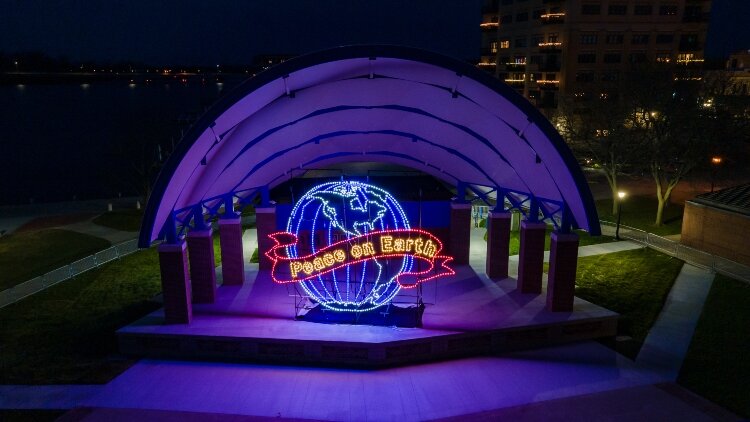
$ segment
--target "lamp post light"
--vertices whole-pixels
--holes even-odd
[[[718,167],[722,162],[722,158],[718,156],[715,156],[711,158],[712,169],[711,167],[711,190],[709,191],[713,192],[714,190],[714,185],[716,172]]]
[[[618,202],[618,216],[616,226],[616,231],[615,236],[616,240],[621,240],[619,233],[622,211],[622,202],[626,196],[626,192],[622,191],[618,191],[617,195],[619,199]]]

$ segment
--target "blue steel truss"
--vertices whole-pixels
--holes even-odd
[[[497,211],[517,211],[530,221],[537,221],[552,224],[557,231],[568,232],[573,228],[570,213],[563,202],[533,195],[529,193],[516,191],[502,188],[458,182],[457,187],[458,195],[455,200],[459,202],[470,203],[481,202]],[[267,186],[260,186],[231,192],[221,195],[205,199],[198,203],[172,211],[171,215],[161,232],[160,237],[171,243],[186,235],[189,230],[203,230],[207,228],[210,221],[216,218],[238,217],[238,211],[248,206],[257,204],[262,207],[271,206],[269,190]],[[473,193],[473,197],[466,200],[465,193],[466,188]],[[494,192],[495,198],[490,197]],[[464,192],[463,198],[460,192]]]

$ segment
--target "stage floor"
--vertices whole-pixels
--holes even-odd
[[[257,265],[249,264],[246,268],[247,283],[242,286],[220,286],[215,304],[197,304],[193,306],[193,322],[189,325],[164,325],[161,310],[117,331],[121,352],[132,355],[167,358],[269,361],[275,362],[372,367],[395,365],[430,360],[496,353],[615,335],[617,314],[576,297],[574,312],[550,312],[545,309],[546,291],[539,295],[518,293],[514,278],[497,281],[490,280],[483,274],[478,274],[469,266],[456,266],[456,274],[424,286],[423,299],[426,304],[421,328],[404,328],[381,326],[319,323],[295,320],[294,288],[273,283],[268,272],[257,270]],[[405,296],[396,299],[414,303],[414,299]]]

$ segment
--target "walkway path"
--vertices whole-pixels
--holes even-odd
[[[40,385],[36,386],[22,385],[0,385],[0,409],[69,409],[83,405],[88,400],[100,393],[104,387],[103,385]]]
[[[649,369],[660,374],[662,378],[672,381],[676,380],[687,352],[704,303],[713,283],[715,275],[708,271],[688,264],[684,264],[657,320],[651,329],[641,349],[636,361],[639,366]]]
[[[123,231],[100,225],[93,222],[93,218],[89,220],[58,227],[60,229],[69,230],[101,238],[108,240],[113,245],[137,238],[139,234],[138,232]]]
[[[277,417],[347,420],[419,420],[452,417],[486,411],[487,420],[503,415],[516,417],[526,415],[544,418],[554,416],[561,407],[575,413],[586,400],[609,403],[587,413],[594,420],[617,415],[638,419],[655,416],[658,409],[674,409],[679,419],[710,420],[705,405],[693,406],[679,395],[659,393],[652,385],[675,380],[713,276],[686,264],[677,280],[662,314],[650,334],[636,363],[593,341],[508,354],[498,357],[479,357],[372,371],[360,370],[244,364],[142,360],[106,386],[74,386],[0,387],[0,408],[51,408],[65,404],[97,407],[140,408]],[[471,266],[483,277],[485,244],[482,230],[472,230]],[[614,242],[581,247],[580,257],[643,247],[633,242]]]

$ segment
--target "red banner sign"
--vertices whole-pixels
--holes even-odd
[[[370,232],[370,233],[334,243],[309,255],[291,258],[286,256],[286,248],[297,244],[298,240],[293,233],[281,232],[270,235],[276,244],[265,254],[273,261],[272,278],[278,283],[292,283],[314,278],[350,265],[374,259],[390,259],[411,256],[425,265],[413,265],[421,270],[404,272],[397,275],[396,280],[402,287],[411,288],[422,282],[443,276],[456,274],[447,264],[454,258],[440,255],[443,245],[437,238],[428,232],[417,229],[401,229]]]

